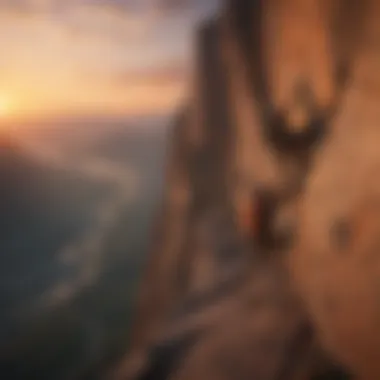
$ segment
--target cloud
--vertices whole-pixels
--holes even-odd
[[[11,12],[27,14],[32,14],[43,13],[60,9],[64,3],[58,0],[0,0],[0,12]],[[70,0],[66,3],[70,5]]]
[[[184,83],[189,73],[189,64],[181,60],[177,60],[161,66],[149,67],[126,70],[125,71],[113,74],[108,79],[121,86],[128,86],[149,85],[153,87],[159,87],[175,85]]]
[[[96,0],[0,0],[0,14],[3,16],[21,15],[26,16],[39,16],[44,19],[68,29],[76,29],[77,33],[81,33],[103,35],[106,37],[109,33],[114,34],[132,35],[134,30],[141,30],[142,26],[146,28],[149,26],[149,8],[137,6],[138,1]]]
[[[176,11],[180,11],[188,9],[194,7],[198,2],[195,0],[156,0],[155,3],[156,6],[163,10],[167,10],[171,11],[175,10]],[[207,0],[206,1],[203,2],[207,2]]]
[[[16,117],[26,115],[76,114],[102,111],[107,114],[154,112],[167,112],[172,103],[172,96],[177,96],[177,90],[166,90],[164,105],[162,97],[156,97],[156,93],[143,91],[139,85],[121,87],[113,78],[108,82],[103,78],[122,75],[130,70],[134,71],[148,62],[158,66],[176,55],[177,46],[182,46],[180,39],[175,45],[167,44],[164,39],[158,40],[147,19],[126,12],[122,14],[106,8],[95,8],[91,10],[87,6],[82,5],[60,14],[58,20],[49,14],[37,13],[26,16],[14,13],[0,13],[0,48],[8,53],[2,58],[0,76],[0,92],[14,104]],[[136,104],[136,100],[146,97],[146,101]],[[152,79],[157,81],[158,75],[151,75]],[[144,87],[148,81],[144,80]]]
[[[73,8],[78,6],[87,5],[113,7],[121,9],[130,10],[135,9],[134,5],[135,1],[121,0],[64,0],[66,1],[58,0],[0,0],[0,8],[4,9],[13,10],[23,10],[31,12],[52,10]]]
[[[53,14],[59,12],[59,13],[73,10],[84,7],[90,9],[100,9],[138,16],[143,17],[149,16],[159,17],[175,13],[177,14],[189,11],[199,12],[212,11],[218,7],[220,0],[64,0],[0,0],[0,12],[5,10],[9,11],[27,13],[51,12]]]
[[[93,3],[89,4],[85,3],[74,7],[68,7],[65,11],[60,13],[59,20],[67,29],[77,37],[79,36],[88,38],[107,39],[111,42],[132,43],[144,43],[144,38],[149,36],[152,25],[147,15],[132,11],[127,8],[117,8],[113,6],[105,5],[96,5]]]
[[[31,12],[35,10],[35,6],[34,6],[33,2],[32,2],[28,0],[0,0],[0,11],[14,11],[27,12]]]
[[[154,5],[162,12],[176,12],[176,13],[189,11],[193,11],[199,14],[213,12],[219,7],[221,0],[153,0]]]
[[[108,115],[115,114],[169,113],[181,96],[188,68],[181,63],[190,59],[194,24],[215,1],[193,0],[184,1],[164,0],[0,0],[0,49],[7,52],[0,63],[0,93],[11,101],[20,118],[68,114],[74,115],[103,112]]]

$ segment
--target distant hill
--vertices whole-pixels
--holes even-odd
[[[56,278],[60,275],[61,267],[55,257],[58,250],[68,241],[83,233],[92,217],[96,204],[108,194],[110,190],[109,184],[96,182],[67,171],[49,166],[36,161],[25,153],[20,145],[10,138],[2,139],[0,141],[0,212],[0,311],[9,311],[13,307],[43,291]],[[5,314],[1,312],[0,317]]]
[[[58,258],[58,253],[71,242],[79,241],[92,230],[100,205],[121,191],[119,183],[86,176],[70,167],[56,166],[52,162],[35,159],[20,142],[9,137],[0,138],[0,370],[0,378],[15,380],[36,377],[40,379],[101,379],[108,365],[126,349],[128,342],[131,301],[136,295],[136,286],[147,249],[152,221],[160,197],[166,136],[163,131],[130,133],[130,129],[124,127],[123,131],[103,133],[102,138],[84,142],[82,151],[77,147],[80,153],[101,163],[134,169],[139,176],[139,192],[136,200],[120,205],[115,219],[104,237],[99,257],[101,268],[95,283],[82,289],[69,300],[52,308],[41,308],[41,296],[53,288],[59,281],[71,279],[78,275],[77,271],[87,269],[67,266]],[[46,140],[44,144],[54,151],[55,147]],[[70,143],[65,146],[70,153]]]

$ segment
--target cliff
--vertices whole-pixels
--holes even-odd
[[[285,205],[298,188],[300,179],[304,173],[305,156],[279,152],[264,141],[259,126],[258,110],[251,106],[250,82],[244,80],[244,66],[233,50],[244,43],[228,29],[237,7],[242,18],[247,17],[239,7],[243,3],[250,13],[257,4],[242,1],[228,2],[222,15],[203,23],[196,36],[196,63],[193,90],[188,104],[180,110],[173,124],[164,197],[156,228],[156,234],[147,262],[136,304],[135,321],[133,325],[130,354],[117,374],[117,379],[168,379],[192,380],[248,378],[256,379],[293,378],[322,379],[345,378],[345,374],[337,370],[316,341],[313,327],[291,287],[282,254],[276,255],[280,246],[267,244],[272,237],[263,225],[257,227],[252,219],[253,210],[257,202],[252,200],[252,184],[278,198],[274,203],[285,200]],[[251,232],[265,234],[265,239],[252,240]],[[264,211],[264,216],[271,217],[271,213],[264,207]],[[228,45],[230,39],[235,45]]]

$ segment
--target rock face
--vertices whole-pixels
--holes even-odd
[[[350,81],[331,127],[331,132],[325,144],[317,150],[300,206],[300,229],[295,246],[290,255],[292,275],[296,281],[296,285],[312,315],[314,322],[320,331],[323,344],[360,379],[376,379],[380,377],[379,276],[380,272],[379,253],[380,211],[379,207],[380,191],[379,173],[380,161],[380,132],[379,128],[380,116],[378,104],[380,85],[379,39],[380,35],[379,19],[380,15],[380,4],[374,0],[365,3],[366,18],[365,26],[361,28],[355,27],[360,46],[352,66]]]
[[[120,379],[226,380],[231,379],[345,379],[349,376],[335,367],[335,359],[366,380],[379,377],[377,356],[380,349],[375,296],[376,276],[368,277],[368,262],[376,248],[371,246],[378,231],[377,207],[362,206],[370,188],[376,199],[378,188],[375,180],[369,181],[378,161],[377,130],[374,126],[379,119],[376,103],[376,81],[368,88],[378,64],[371,41],[378,41],[376,21],[368,24],[367,43],[359,60],[351,61],[358,51],[358,36],[348,48],[347,40],[353,33],[349,28],[355,16],[357,32],[364,30],[358,17],[363,15],[353,3],[342,8],[340,2],[277,0],[257,1],[233,0],[225,2],[221,15],[203,25],[197,35],[196,65],[193,91],[186,107],[180,110],[173,125],[172,144],[168,159],[167,185],[154,241],[138,297],[130,353],[116,377]],[[344,246],[350,225],[344,222],[351,215],[363,231],[352,248]],[[343,244],[344,258],[334,256],[336,249],[330,247],[331,228],[336,223],[337,245]],[[346,283],[355,284],[356,263],[365,269],[359,272],[358,287]],[[370,184],[364,192],[357,191],[357,181]],[[351,257],[362,253],[364,245],[368,249],[359,262]],[[359,133],[359,117],[367,132]],[[336,309],[335,298],[343,302],[344,307]],[[298,34],[288,33],[292,21]],[[280,45],[273,36],[282,32]],[[359,312],[358,303],[367,311],[364,315]],[[354,153],[354,143],[359,142],[360,149]],[[293,230],[297,225],[301,226],[296,237]],[[337,199],[337,188],[345,195]],[[351,74],[354,82],[347,81],[347,73]],[[376,0],[367,0],[365,5],[375,4]],[[378,7],[374,6],[371,12],[378,15]],[[347,161],[354,170],[348,174]],[[345,127],[357,132],[345,133]],[[289,237],[293,237],[294,245],[289,244]],[[344,321],[347,314],[354,316]]]

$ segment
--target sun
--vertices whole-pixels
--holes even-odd
[[[11,112],[11,104],[8,98],[2,95],[0,95],[0,117],[2,117],[3,118],[8,116]]]

